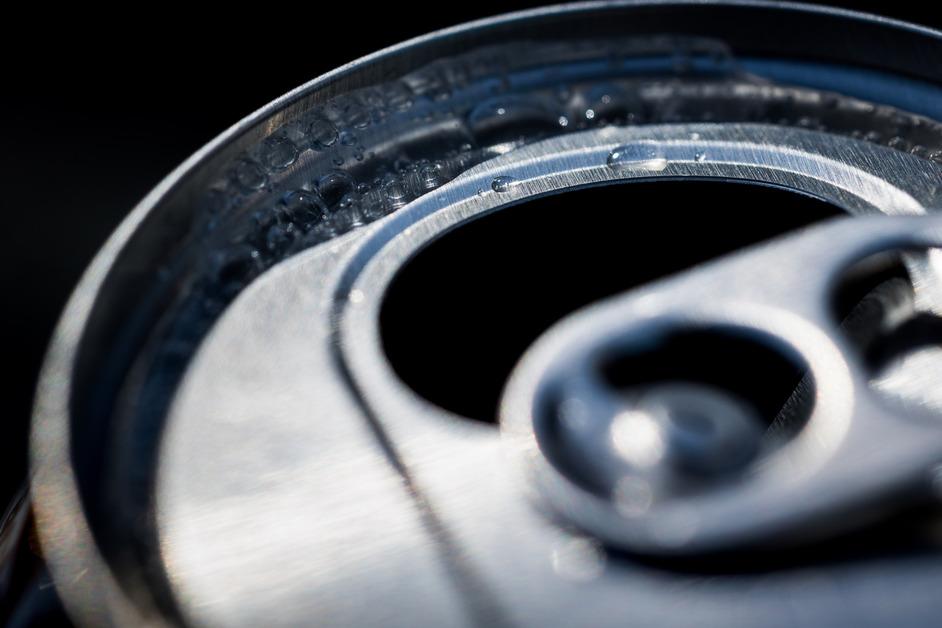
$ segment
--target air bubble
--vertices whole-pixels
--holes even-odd
[[[611,151],[607,159],[607,165],[615,171],[649,171],[656,172],[664,170],[667,166],[668,162],[659,146],[653,142],[643,142],[639,143],[621,146]]]
[[[498,193],[503,193],[508,191],[517,184],[517,180],[510,176],[499,176],[494,178],[491,184],[492,190]]]

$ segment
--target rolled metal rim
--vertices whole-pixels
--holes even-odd
[[[204,175],[251,141],[256,140],[294,112],[307,110],[318,98],[368,84],[389,71],[405,71],[471,41],[482,41],[488,34],[533,22],[610,10],[629,10],[641,8],[679,8],[711,5],[803,13],[807,17],[828,16],[868,23],[942,41],[942,33],[912,24],[852,11],[793,3],[752,0],[724,0],[716,2],[661,0],[628,1],[620,2],[587,2],[523,11],[477,21],[421,36],[362,58],[312,80],[244,118],[203,147],[159,183],[120,224],[86,270],[62,314],[49,347],[40,376],[32,422],[31,445],[31,485],[39,535],[47,559],[69,613],[82,624],[149,625],[160,621],[146,615],[127,597],[97,547],[85,516],[72,464],[71,400],[77,359],[85,344],[88,323],[101,303],[101,291],[114,265],[119,261],[133,235],[172,199],[183,199],[204,180]]]

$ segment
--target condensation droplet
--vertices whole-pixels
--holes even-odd
[[[315,224],[321,221],[327,215],[327,207],[323,200],[317,192],[304,190],[295,190],[284,196],[280,210],[283,220],[297,225],[303,229],[308,229]]]
[[[898,136],[894,136],[887,142],[887,146],[894,149],[902,151],[907,152],[911,149],[912,145],[909,141],[902,137]]]
[[[273,137],[264,142],[261,152],[261,159],[264,165],[271,170],[283,170],[292,164],[296,160],[298,153],[297,148],[293,142],[286,138],[282,137]]]
[[[371,122],[371,114],[369,110],[365,109],[357,109],[352,112],[349,118],[350,125],[358,129],[366,128]]]
[[[429,190],[433,189],[441,184],[441,179],[442,165],[435,163],[431,164],[427,164],[420,169],[419,176],[420,182],[424,188]]]
[[[334,205],[340,201],[347,194],[356,189],[356,182],[351,175],[343,171],[337,170],[328,173],[319,179],[317,183],[317,188],[320,196],[328,206]]]
[[[620,146],[611,151],[607,159],[607,165],[615,171],[651,171],[656,172],[664,170],[667,166],[668,162],[658,144],[651,142],[641,142],[634,144]]]
[[[323,150],[329,148],[337,142],[339,134],[336,126],[330,121],[324,118],[320,118],[311,123],[308,129],[311,145],[316,150]]]
[[[247,190],[257,190],[263,187],[267,182],[267,176],[259,165],[253,161],[244,159],[238,162],[234,167],[232,175],[237,184]]]
[[[517,180],[510,176],[499,176],[494,178],[491,184],[492,190],[499,193],[507,192],[508,191],[517,184]]]
[[[407,201],[407,191],[403,184],[398,179],[394,179],[387,182],[383,185],[383,190],[386,201],[388,205],[394,208],[398,208],[404,206]]]

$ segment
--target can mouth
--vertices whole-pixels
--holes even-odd
[[[491,423],[496,422],[500,395],[511,371],[526,349],[553,323],[584,306],[791,231],[844,214],[843,210],[813,197],[780,188],[715,180],[686,178],[663,181],[642,181],[573,190],[536,198],[461,226],[429,244],[403,266],[383,297],[380,324],[385,353],[398,377],[425,399],[460,416]]]
[[[416,574],[439,594],[438,624],[459,616],[485,620],[503,596],[493,590],[514,580],[489,541],[456,514],[495,498],[485,510],[502,523],[537,530],[519,557],[538,581],[568,597],[557,577],[526,561],[560,540],[520,506],[515,491],[499,487],[504,468],[491,459],[500,437],[491,427],[510,370],[535,338],[560,317],[600,299],[840,214],[928,213],[942,205],[942,91],[942,41],[935,32],[838,11],[784,5],[643,3],[560,7],[486,22],[424,38],[360,62],[277,101],[193,158],[147,199],[97,259],[67,311],[46,364],[33,422],[34,492],[43,542],[70,609],[82,620],[250,623],[280,610],[289,624],[323,606],[341,624],[366,617],[336,602],[339,586],[315,568],[333,535],[363,551],[338,581],[365,583],[387,596],[398,572]],[[384,548],[349,494],[366,500],[379,494],[398,531]],[[449,496],[448,482],[477,465],[496,468],[463,498]],[[914,257],[905,266],[925,296],[938,281],[932,263]],[[412,554],[365,582],[361,574],[385,552]],[[322,512],[332,509],[358,524],[339,531]],[[278,532],[263,544],[247,532],[270,527]],[[489,557],[464,561],[454,543]],[[62,536],[61,521],[79,521],[74,534]],[[273,577],[270,566],[284,557],[283,574]],[[913,583],[926,575],[901,568]],[[791,33],[808,33],[800,47]]]

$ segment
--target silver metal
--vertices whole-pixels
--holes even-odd
[[[939,169],[924,158],[829,134],[757,125],[685,125],[592,131],[529,146],[487,162],[389,217],[299,255],[263,274],[236,299],[204,340],[175,396],[160,438],[153,512],[134,512],[141,520],[155,515],[160,551],[146,565],[166,581],[174,612],[156,611],[146,579],[120,562],[126,555],[101,543],[76,457],[76,444],[109,409],[76,407],[83,394],[102,386],[101,354],[124,347],[115,330],[136,311],[142,284],[160,282],[168,265],[166,243],[181,241],[196,218],[195,201],[245,151],[332,98],[469,49],[536,35],[550,39],[574,30],[616,27],[633,33],[652,6],[679,19],[703,9],[704,2],[599,2],[536,10],[482,21],[423,37],[360,60],[304,85],[240,122],[185,162],[142,201],[100,252],[78,287],[52,340],[36,397],[32,442],[32,497],[45,556],[69,612],[82,625],[163,625],[172,619],[195,625],[296,625],[304,623],[355,625],[689,625],[693,622],[734,626],[884,622],[913,623],[936,617],[942,567],[932,555],[893,558],[893,607],[885,606],[881,564],[820,566],[812,569],[819,586],[808,596],[806,577],[783,571],[744,580],[673,575],[630,561],[609,560],[595,539],[580,536],[539,509],[545,502],[519,468],[518,439],[452,415],[419,398],[395,378],[380,347],[377,323],[379,300],[398,268],[427,242],[468,220],[544,193],[629,179],[707,177],[779,186],[817,196],[854,213],[920,214],[940,206]],[[934,31],[848,12],[780,3],[724,2],[717,9],[748,11],[767,26],[790,14],[898,36],[892,51],[866,45],[854,50],[853,61],[934,81],[942,78]],[[935,260],[917,256],[907,260],[924,310],[935,309]],[[813,42],[830,59],[847,60],[850,27]],[[721,23],[704,27],[708,35],[736,39],[740,30]]]
[[[551,330],[527,353],[510,382],[501,412],[502,427],[534,470],[537,482],[556,507],[598,537],[629,549],[674,553],[707,552],[731,546],[747,546],[759,539],[778,541],[860,524],[916,485],[929,489],[928,479],[942,459],[942,433],[939,422],[922,412],[905,412],[874,395],[855,351],[843,338],[828,304],[834,286],[851,263],[883,250],[942,246],[942,218],[848,220],[798,235],[582,311]],[[732,328],[790,349],[805,360],[815,384],[815,408],[798,435],[740,480],[703,493],[669,499],[626,517],[620,510],[617,496],[600,498],[581,488],[542,456],[535,410],[548,382],[584,377],[603,351],[653,337],[662,330]]]
[[[520,384],[513,385],[505,406],[509,435],[503,439],[493,428],[454,416],[417,397],[394,376],[381,348],[378,325],[379,298],[402,263],[432,239],[464,222],[532,196],[583,185],[630,179],[714,177],[782,186],[811,193],[855,213],[921,214],[939,204],[938,171],[930,163],[883,148],[815,132],[761,126],[680,125],[639,129],[608,129],[564,137],[520,149],[481,165],[393,215],[331,245],[305,253],[260,278],[228,309],[200,349],[174,402],[163,437],[156,498],[163,560],[186,620],[197,624],[252,623],[262,616],[293,622],[315,605],[326,617],[368,625],[389,622],[385,608],[348,604],[349,599],[329,594],[337,566],[365,564],[386,542],[407,552],[411,573],[427,573],[431,584],[395,592],[396,582],[374,580],[371,569],[352,569],[345,586],[396,593],[396,615],[408,624],[433,591],[438,623],[462,623],[448,590],[468,593],[478,621],[505,621],[519,626],[552,623],[617,624],[630,612],[640,625],[674,625],[681,619],[670,607],[670,596],[635,567],[604,571],[592,543],[580,545],[523,497],[532,492],[524,474],[515,472],[520,428],[529,418]],[[829,397],[819,400],[817,412],[830,418],[811,427],[804,442],[838,443],[852,406],[850,369],[824,333],[798,322],[801,351],[829,373]],[[787,581],[771,579],[731,625],[750,624]],[[370,465],[391,463],[422,506],[417,514],[403,490],[371,479]],[[758,306],[741,312],[782,334],[795,317],[786,313],[769,317]],[[382,517],[362,519],[343,514],[364,506],[350,494],[383,500]],[[641,164],[609,164],[613,150],[632,146],[627,153],[660,156]],[[900,568],[899,579],[942,576],[942,569],[923,564]],[[721,585],[699,587],[693,597],[710,606],[730,593]],[[913,609],[924,609],[933,598],[906,590]],[[840,572],[863,588],[866,575]],[[914,271],[931,277],[927,262],[916,262]],[[311,608],[290,593],[307,590]],[[364,423],[337,422],[338,416],[360,416]],[[382,568],[396,570],[395,552]],[[828,601],[814,612],[836,612]],[[857,223],[865,233],[879,223]],[[390,530],[389,517],[403,518]]]

